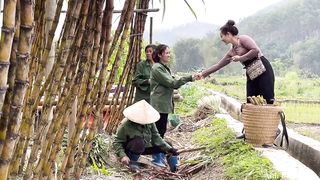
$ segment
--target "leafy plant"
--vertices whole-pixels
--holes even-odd
[[[206,92],[205,88],[201,87],[194,83],[187,83],[186,85],[182,86],[179,90],[180,94],[184,97],[183,101],[175,103],[175,113],[181,115],[188,115],[192,114],[195,110],[197,106],[197,101],[202,97],[208,95],[207,90]]]
[[[94,174],[97,174],[107,176],[111,176],[112,174],[110,171],[109,172],[105,166],[99,167],[98,166],[93,158],[91,158],[92,162],[91,169]]]
[[[276,180],[283,179],[281,175],[273,169],[272,163],[267,159],[262,157],[260,153],[256,152],[251,145],[249,145],[242,141],[235,140],[234,136],[235,136],[234,132],[228,128],[226,122],[221,119],[215,119],[209,127],[200,129],[195,132],[192,140],[196,143],[207,147],[205,153],[211,157],[216,161],[224,166],[225,171],[224,172],[225,179],[235,180],[242,179],[271,179]]]

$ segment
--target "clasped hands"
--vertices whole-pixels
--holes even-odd
[[[192,75],[192,79],[195,80],[200,80],[204,78],[202,74],[203,73],[196,73]]]

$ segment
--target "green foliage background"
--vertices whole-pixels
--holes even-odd
[[[265,57],[271,61],[277,76],[283,76],[289,71],[295,71],[305,77],[312,77],[320,75],[320,61],[318,60],[320,56],[320,40],[320,25],[319,21],[320,11],[320,1],[316,0],[284,0],[275,5],[262,10],[256,14],[243,19],[236,25],[239,30],[239,34],[246,34],[252,37],[261,49]],[[176,52],[176,67],[183,67],[180,71],[189,71],[188,67],[192,67],[196,61],[198,66],[203,64],[203,69],[219,61],[224,55],[230,47],[221,42],[218,29],[213,33],[209,34],[201,40],[189,39],[182,40],[173,47],[180,50]],[[242,67],[239,63],[232,63],[218,72],[221,74],[235,75],[241,73]],[[180,49],[186,50],[182,54]],[[191,52],[190,48],[193,48]],[[194,52],[200,52],[199,54]]]

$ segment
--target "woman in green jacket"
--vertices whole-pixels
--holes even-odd
[[[150,44],[145,47],[146,60],[142,61],[137,64],[135,72],[132,83],[136,88],[134,102],[137,102],[143,99],[150,103],[150,74],[151,68],[154,62],[152,56],[153,53],[156,47],[155,45],[151,44]]]
[[[153,59],[155,63],[152,67],[151,74],[151,78],[150,76],[151,81],[150,86],[151,84],[150,104],[160,113],[160,119],[156,123],[157,128],[161,137],[164,137],[167,128],[168,114],[174,112],[173,93],[174,89],[177,89],[188,82],[193,81],[198,75],[190,75],[183,77],[179,79],[175,79],[171,74],[170,70],[167,66],[170,60],[170,50],[168,46],[160,43],[157,47],[153,55]]]
[[[145,100],[141,100],[126,108],[123,112],[126,119],[120,127],[117,132],[113,145],[117,156],[123,164],[128,165],[134,171],[138,170],[137,163],[140,155],[151,154],[159,153],[170,154],[167,159],[171,171],[176,171],[177,165],[177,157],[178,153],[176,149],[166,142],[161,137],[158,132],[154,122],[158,121],[160,117],[159,113],[149,104]]]

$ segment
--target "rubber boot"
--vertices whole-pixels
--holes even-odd
[[[162,155],[161,154],[163,153],[156,153],[158,154],[153,154],[152,157],[153,158],[152,163],[157,166],[161,167],[165,167],[167,166],[163,163],[162,162],[161,157],[162,159]]]
[[[170,168],[171,173],[172,172],[176,172],[177,170],[178,156],[174,156],[171,155],[167,156],[167,161]]]
[[[130,161],[129,164],[129,170],[134,173],[136,173],[140,171],[139,165],[138,165],[137,161]]]
[[[165,165],[166,163],[165,158],[165,154],[164,153],[160,153],[160,158],[161,162]]]
[[[126,152],[126,153],[130,160],[129,165],[129,170],[134,173],[136,173],[140,171],[140,170],[139,166],[137,162],[140,156],[140,155],[135,154],[129,151]]]

